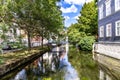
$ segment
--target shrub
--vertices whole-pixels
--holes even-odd
[[[95,41],[95,37],[91,36],[87,36],[83,38],[82,38],[79,43],[80,48],[81,50],[90,51],[92,50],[92,46]]]

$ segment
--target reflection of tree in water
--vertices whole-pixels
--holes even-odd
[[[27,76],[27,80],[42,80],[46,79],[57,80],[80,80],[76,78],[78,78],[78,76],[77,71],[74,69],[68,61],[68,59],[66,55],[65,57],[63,56],[64,57],[62,61],[59,63],[62,63],[62,67],[60,68],[58,64],[59,62],[59,61],[56,57],[55,59],[56,55],[52,55],[55,57],[53,57],[51,62],[55,63],[53,64],[56,65],[56,69],[57,70],[53,71],[52,70],[51,64],[49,64],[49,61],[45,60],[43,60],[43,64],[45,71],[45,73],[42,72],[41,63],[42,63],[41,60],[42,62],[41,58],[40,58],[36,60],[32,63],[28,65],[28,66],[24,68],[25,69],[21,71],[16,74],[23,72],[24,72],[26,73],[21,76],[25,76],[25,75]],[[16,76],[12,76],[11,80],[12,79]],[[7,80],[9,80],[8,78]]]
[[[53,73],[56,72],[59,66],[58,64],[59,64],[58,56],[54,54],[50,54],[52,55],[51,61],[47,60],[49,59],[44,59],[42,63],[42,57],[41,57],[36,60],[31,64],[30,69],[29,71],[32,71],[27,73],[30,75],[41,76],[48,76]],[[43,64],[43,68],[42,66]],[[49,64],[49,62],[50,62],[50,63]],[[31,73],[33,74],[30,74]]]
[[[61,71],[64,73],[63,78],[63,80],[80,80],[78,76],[78,74],[76,70],[71,66],[71,64],[68,59],[68,54],[70,54],[66,51],[68,50],[64,51],[66,50],[62,50],[60,54],[61,54],[60,59],[60,65],[59,63],[60,67],[59,65]]]
[[[82,79],[93,80],[99,80],[98,74],[99,74],[98,70],[99,70],[96,64],[95,63],[95,62],[92,58],[92,54],[90,53],[81,53],[80,56],[81,60],[80,58],[81,67],[80,65],[81,69],[81,73],[80,71]]]
[[[71,49],[70,47],[69,59],[74,68],[78,71],[79,76],[81,80],[99,80],[99,79],[98,75],[99,77],[98,73],[99,74],[97,65],[95,63],[93,59],[92,58],[92,53],[88,52],[80,52],[82,51],[78,52],[77,51],[73,46]]]

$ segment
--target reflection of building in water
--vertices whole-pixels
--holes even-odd
[[[104,71],[100,70],[99,76],[99,80],[112,80],[110,76],[104,73]]]
[[[94,59],[99,62],[98,63],[100,70],[100,80],[120,80],[120,64],[119,60],[117,60],[113,58],[105,56],[106,55],[95,54]]]
[[[51,52],[47,52],[41,56],[41,57],[34,61],[34,65],[33,72],[38,75],[42,73],[42,74],[47,73],[48,70],[48,72],[51,71],[55,72],[59,65],[59,56],[58,58],[59,54],[59,47],[54,47]]]
[[[19,72],[18,72],[14,79],[15,80],[27,80],[26,70],[24,69],[23,69]]]

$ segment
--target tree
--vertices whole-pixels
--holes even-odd
[[[0,27],[1,33],[0,31],[0,36],[3,40],[7,42],[8,37],[9,36],[5,34],[8,32],[9,26],[4,23],[0,23]]]
[[[86,36],[85,32],[81,31],[79,31],[79,26],[80,28],[79,24],[75,23],[77,24],[72,24],[68,29],[68,33],[69,41],[74,44],[78,43],[82,38]]]
[[[25,32],[27,32],[28,38],[28,42],[29,44],[28,43],[29,48],[31,47],[31,43],[30,40],[31,36],[35,35],[39,35],[42,36],[42,40],[48,36],[46,34],[51,32],[53,34],[59,34],[59,30],[62,29],[63,29],[63,17],[61,16],[61,12],[58,6],[56,6],[56,2],[59,0],[43,0],[45,1],[41,0],[2,0],[0,4],[1,4],[0,6],[0,10],[2,13],[0,14],[0,18],[1,20],[0,21],[4,20],[5,24],[11,23],[10,24],[12,25],[14,23],[18,25],[19,26],[14,26],[19,28],[25,30]],[[3,10],[4,7],[7,10]],[[5,17],[2,16],[4,15]]]
[[[74,44],[78,44],[81,49],[86,50],[90,50],[92,49],[92,45],[95,40],[96,39],[92,36],[96,36],[97,34],[98,29],[96,28],[98,28],[97,25],[98,25],[97,18],[98,20],[97,16],[98,18],[97,10],[96,1],[91,1],[93,2],[86,3],[84,4],[81,11],[80,12],[81,16],[79,16],[78,22],[76,24],[72,24],[68,29],[68,34],[70,42]]]
[[[83,7],[82,8],[81,13],[80,11],[81,16],[79,17],[78,22],[81,26],[80,26],[82,30],[84,30],[87,35],[97,35],[97,31],[98,29],[97,24],[98,26],[97,18],[98,20],[97,16],[98,17],[97,13],[97,9],[96,5],[94,1],[93,1],[89,3],[85,3]]]
[[[94,0],[95,2],[96,4],[98,0]]]

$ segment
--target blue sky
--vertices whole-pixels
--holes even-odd
[[[60,9],[62,12],[62,17],[63,15],[65,19],[64,23],[65,27],[68,27],[72,24],[76,23],[78,18],[79,15],[80,17],[80,11],[82,7],[84,4],[85,3],[91,2],[93,0],[60,0],[62,1],[58,4],[62,7]]]

